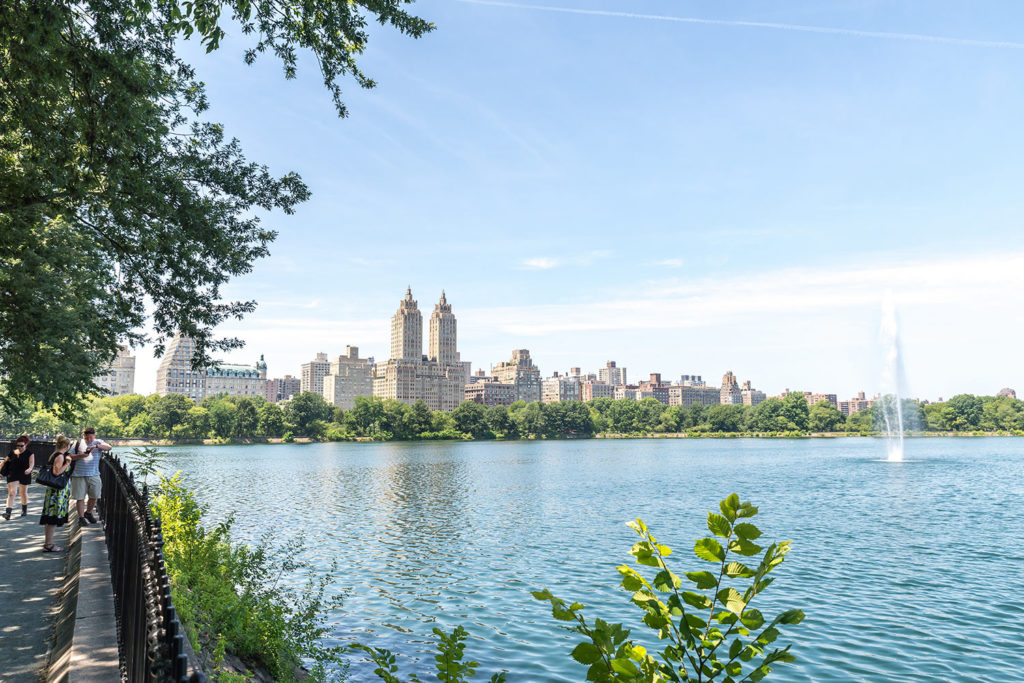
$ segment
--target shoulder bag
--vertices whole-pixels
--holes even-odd
[[[6,477],[10,469],[11,463],[10,457],[9,456],[4,459],[2,466],[0,466],[0,477]]]
[[[50,488],[60,490],[66,487],[69,483],[72,472],[72,469],[69,465],[62,473],[58,475],[53,474],[53,460],[52,457],[45,467],[37,474],[36,482]]]

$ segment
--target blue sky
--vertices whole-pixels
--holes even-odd
[[[245,68],[238,32],[209,57],[192,42],[181,46],[208,85],[212,118],[241,140],[249,156],[278,172],[299,171],[314,195],[294,216],[267,218],[281,232],[270,257],[228,287],[228,296],[261,301],[257,313],[222,330],[249,343],[230,359],[250,362],[264,352],[272,377],[293,373],[319,350],[336,356],[350,343],[380,359],[387,355],[388,320],[409,284],[426,317],[444,287],[459,319],[460,350],[476,369],[506,359],[513,348],[529,348],[545,374],[577,365],[589,371],[614,358],[633,376],[699,374],[716,383],[727,369],[772,395],[786,388],[841,394],[881,389],[883,352],[878,333],[883,297],[891,291],[901,315],[910,392],[931,399],[963,391],[990,394],[1007,385],[1024,391],[1020,341],[1024,326],[1024,206],[1019,182],[1024,170],[1024,5],[1007,2],[878,2],[582,2],[494,3],[436,0],[411,6],[439,28],[418,41],[376,28],[361,66],[380,84],[374,90],[345,89],[350,118],[338,120],[311,60],[301,62],[298,80],[285,81],[272,57]],[[153,389],[156,361],[141,351],[136,388]]]

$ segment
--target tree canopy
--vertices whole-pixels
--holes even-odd
[[[278,175],[246,158],[238,141],[227,137],[222,125],[202,119],[208,99],[192,67],[176,56],[176,40],[194,36],[214,51],[232,26],[249,41],[243,60],[249,64],[267,51],[280,58],[286,79],[295,76],[300,51],[313,54],[340,117],[345,115],[340,82],[350,76],[363,88],[375,85],[359,68],[355,59],[365,49],[370,18],[415,38],[433,29],[433,25],[401,9],[412,0],[307,0],[301,4],[276,0],[10,0],[0,4],[0,376],[5,380],[0,402],[10,408],[26,398],[70,409],[96,389],[92,377],[116,355],[118,345],[143,343],[142,324],[151,319],[157,353],[178,330],[197,339],[195,365],[209,364],[213,353],[242,345],[237,339],[215,339],[213,329],[221,321],[252,311],[256,302],[221,300],[221,288],[231,277],[248,272],[277,235],[262,222],[260,212],[279,210],[289,214],[311,195],[298,174]]]

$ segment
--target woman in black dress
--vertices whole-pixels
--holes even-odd
[[[29,439],[28,435],[22,435],[16,440],[8,457],[7,472],[7,479],[8,493],[6,510],[3,516],[6,521],[10,519],[15,496],[19,489],[22,507],[21,516],[27,516],[27,493],[28,487],[31,483],[31,475],[34,464],[34,456],[29,450]]]

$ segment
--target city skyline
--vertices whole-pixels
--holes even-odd
[[[849,390],[837,387],[827,379],[820,379],[810,384],[792,381],[777,387],[763,381],[756,367],[735,373],[749,379],[769,396],[778,395],[787,390],[835,394],[841,399],[865,392],[870,396],[884,391],[881,387],[881,372],[873,385],[868,381]],[[631,383],[641,381],[653,372],[663,375],[668,383],[683,375],[698,374],[713,378],[720,372],[732,372],[732,365],[720,370],[678,364],[665,367],[638,368],[625,357],[614,358],[620,367],[629,369]],[[335,356],[341,350],[332,347],[327,350],[308,351],[292,344],[287,353],[292,357],[301,359],[294,367],[276,363],[273,354],[258,354],[262,362],[264,356],[271,358],[268,377],[280,377],[286,375],[302,376],[303,366],[309,366],[310,358],[323,356],[325,367],[327,358]],[[608,359],[590,365],[576,360],[579,356],[568,353],[569,363],[556,365],[538,360],[545,357],[530,349],[544,378],[550,377],[555,372],[564,373],[572,367],[583,367],[585,374],[601,370]],[[914,391],[912,383],[909,395],[932,401],[959,393],[973,393],[981,395],[993,395],[1003,386],[1018,386],[1014,382],[1004,381],[996,388],[971,390],[954,388],[943,393],[924,395]],[[507,349],[515,345],[512,338],[505,345],[505,352],[496,358],[472,361],[472,371],[482,369],[489,375],[492,367],[507,359]],[[364,354],[383,363],[390,355],[388,348],[393,348],[393,318],[380,326],[392,327],[392,336],[387,336],[388,342],[378,342],[379,353]],[[249,347],[231,353],[226,362],[251,363]],[[144,394],[152,392],[146,388],[147,373],[145,369],[136,374],[137,391]],[[146,358],[136,358],[137,367],[147,368]],[[879,368],[881,368],[882,343],[878,341]],[[307,339],[309,335],[299,334],[284,337]],[[341,341],[348,339],[343,334],[333,337]],[[460,326],[460,337],[467,332],[465,326]],[[373,348],[374,344],[358,345],[361,348]],[[345,347],[357,345],[345,343]],[[464,316],[460,308],[460,319]],[[533,338],[527,334],[524,339]],[[800,373],[792,373],[793,378]]]

